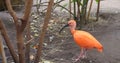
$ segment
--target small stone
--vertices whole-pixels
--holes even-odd
[[[37,37],[40,35],[36,33],[33,35]]]
[[[43,43],[44,46],[47,46],[47,43]]]
[[[60,60],[64,60],[62,57]]]
[[[92,63],[92,60],[88,61],[91,63]]]
[[[50,36],[49,38],[50,42],[53,40],[54,36]]]
[[[30,55],[30,60],[33,60],[34,59],[34,55]]]
[[[50,20],[50,23],[53,23],[54,21],[55,20]]]
[[[31,23],[29,24],[34,25],[36,23]]]

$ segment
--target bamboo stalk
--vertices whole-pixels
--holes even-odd
[[[73,4],[74,10],[74,18],[76,21],[76,2],[74,0]]]
[[[77,0],[77,5],[78,9],[77,7],[78,11],[77,14],[77,18],[80,19],[80,11],[81,13],[80,8],[81,0]]]
[[[86,14],[87,8],[88,0],[83,0],[83,4],[81,10],[81,18],[80,27],[82,28],[83,25],[86,24]]]
[[[91,0],[89,10],[88,11],[87,20],[89,20],[89,18],[92,6],[93,0]]]
[[[85,19],[84,17],[85,21],[84,24],[88,23],[87,22],[87,18],[86,20],[87,15],[86,17],[87,13],[87,9],[88,3],[89,0],[86,0],[85,5],[85,17],[84,15]]]
[[[99,19],[99,14],[100,4],[100,0],[98,2],[96,15],[96,21],[100,20]]]
[[[69,0],[69,11],[71,12],[71,0]],[[71,14],[70,12],[69,15],[70,20],[71,18]]]

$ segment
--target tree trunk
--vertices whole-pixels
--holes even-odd
[[[18,50],[19,58],[19,63],[25,63],[25,47],[23,37],[23,32],[27,24],[31,10],[32,6],[33,0],[26,0],[25,3],[25,9],[24,13],[23,18],[20,19],[19,17],[19,19],[21,22],[20,24],[18,21],[18,17],[17,16],[11,5],[11,4],[10,0],[4,0],[6,1],[6,5],[9,12],[12,17],[13,17],[16,28],[16,33],[17,37],[16,35],[17,41]]]

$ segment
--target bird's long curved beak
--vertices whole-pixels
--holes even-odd
[[[59,32],[60,35],[61,32],[64,28],[69,26],[69,24],[67,24],[61,28]]]

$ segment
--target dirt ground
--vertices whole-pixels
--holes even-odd
[[[119,63],[120,61],[120,50],[119,52],[120,46],[119,47],[120,41],[119,43],[120,39],[120,22],[119,18],[120,14],[114,14],[105,13],[101,14],[101,19],[104,19],[104,22],[100,22],[100,21],[96,23],[95,22],[94,29],[90,30],[86,30],[95,36],[102,44],[104,48],[104,49],[103,53],[100,53],[95,50],[89,50],[88,53],[88,58],[77,62],[75,63]],[[73,63],[72,57],[73,59],[73,57],[78,55],[80,51],[80,49],[74,42],[72,36],[66,36],[69,34],[67,30],[69,29],[66,29],[66,32],[63,33],[61,38],[56,36],[55,37],[52,42],[53,43],[47,44],[51,46],[49,47],[53,47],[47,52],[46,51],[47,55],[45,57],[46,60],[49,60],[55,63]]]
[[[104,48],[104,49],[103,53],[99,53],[98,51],[94,49],[87,52],[87,58],[85,59],[83,59],[75,63],[120,63],[120,45],[119,47],[120,41],[120,10],[119,8],[114,6],[110,7],[109,5],[105,5],[107,6],[105,7],[102,6],[100,12],[100,18],[98,22],[94,22],[90,24],[92,24],[92,26],[88,25],[87,24],[83,30],[85,30],[89,32],[95,36],[102,44]],[[51,33],[49,29],[45,37],[45,40],[43,48],[43,52],[42,57],[43,63],[73,63],[73,62],[72,58],[78,55],[79,55],[80,49],[74,42],[73,38],[72,37],[69,32],[69,30],[67,27],[61,35],[58,34],[59,27],[60,29],[64,24],[66,23],[64,23],[59,24],[60,22],[62,20],[57,20],[59,25],[53,26],[58,28],[56,31],[52,32]],[[0,12],[0,18],[3,19],[4,23],[7,28],[9,36],[15,47],[16,49],[15,30],[14,25],[12,21],[8,21],[10,20],[10,16],[5,12]],[[11,63],[9,60],[11,60],[10,55],[8,51],[9,50],[6,50],[6,54],[8,58],[8,61],[8,63]],[[120,4],[117,4],[118,1],[120,2],[119,0],[115,0],[113,2],[113,4],[120,5]],[[106,1],[103,1],[102,5],[106,4],[106,3],[108,0],[104,0]],[[18,15],[22,15],[20,14],[18,13]],[[108,4],[110,4],[109,1]],[[113,9],[115,10],[110,10]],[[55,20],[57,19],[56,17]],[[61,17],[60,15],[59,17]],[[112,0],[109,0],[110,1]],[[64,13],[63,14],[64,16]]]

